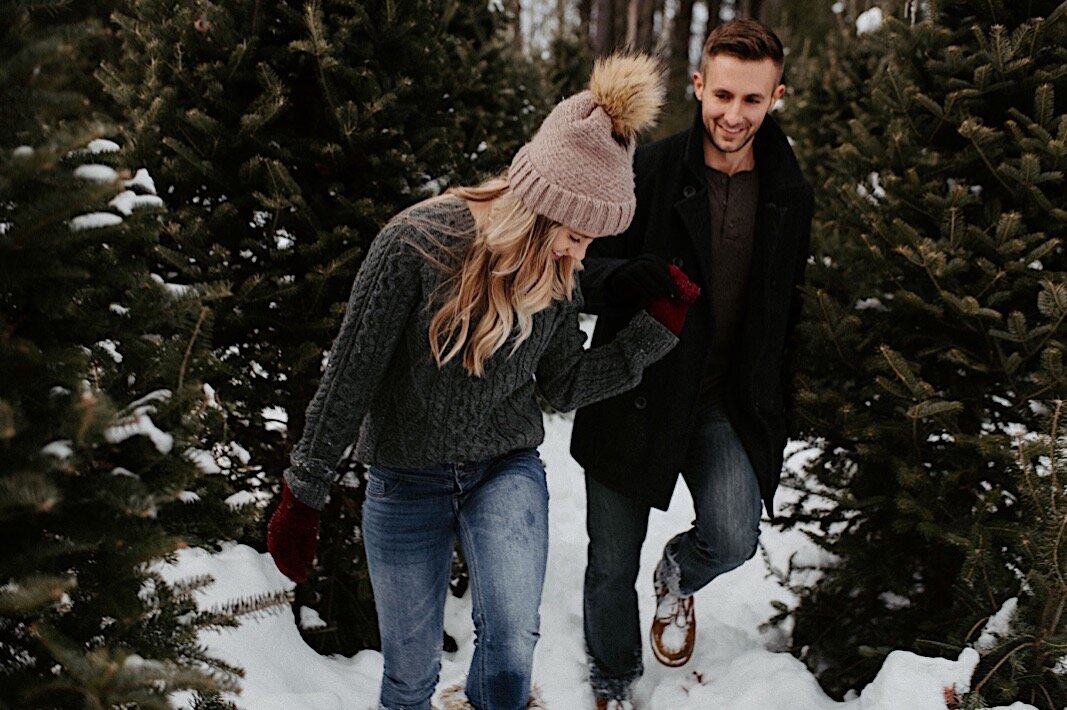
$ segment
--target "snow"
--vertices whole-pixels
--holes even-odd
[[[139,195],[134,192],[129,190],[125,190],[111,200],[108,204],[124,215],[129,216],[135,209],[146,207],[163,207],[164,203],[162,199],[154,195]]]
[[[197,502],[201,500],[200,496],[196,492],[186,490],[178,493],[177,498],[182,502],[188,504]]]
[[[77,231],[114,226],[121,223],[123,221],[121,217],[112,213],[106,212],[94,212],[77,216],[72,219],[69,224],[71,231]]]
[[[66,460],[73,457],[73,442],[70,440],[56,440],[45,445],[41,450],[41,454],[62,460]]]
[[[184,453],[184,458],[194,463],[200,472],[206,475],[211,475],[221,473],[221,469],[216,460],[212,452],[194,448],[189,448]]]
[[[121,148],[118,144],[112,141],[104,139],[95,139],[90,142],[85,149],[92,154],[119,152]]]
[[[254,493],[250,491],[240,491],[226,498],[225,502],[230,508],[237,508],[256,503],[258,499]]]
[[[99,183],[109,183],[118,180],[119,176],[118,172],[112,168],[108,166],[100,164],[85,164],[77,167],[74,171],[75,177]]]
[[[172,435],[159,429],[149,416],[156,408],[153,402],[166,401],[172,394],[170,390],[161,389],[152,392],[127,406],[116,422],[104,432],[105,439],[112,443],[120,443],[134,436],[142,435],[148,437],[158,451],[162,454],[168,454],[173,447],[174,439]]]
[[[274,431],[283,433],[287,432],[288,415],[285,409],[279,406],[271,406],[263,409],[261,413],[264,421],[264,428],[268,431]]]
[[[857,34],[862,34],[876,31],[882,27],[883,23],[883,14],[881,8],[877,7],[873,7],[859,15],[856,21],[856,28]]]
[[[194,287],[186,284],[176,284],[167,282],[160,276],[154,273],[150,275],[151,279],[164,288],[172,298],[179,299],[195,291]]]
[[[990,617],[983,629],[977,641],[974,645],[979,652],[987,652],[993,650],[1001,638],[1008,636],[1011,630],[1013,620],[1017,610],[1018,598],[1014,597],[1007,600],[996,614]]]
[[[96,342],[95,346],[103,350],[117,363],[120,363],[124,360],[122,355],[118,350],[117,345],[114,341],[107,339]]]
[[[14,157],[21,158],[25,158],[34,155],[34,149],[30,146],[26,145],[22,145],[13,149],[12,154]]]
[[[155,183],[146,169],[142,168],[137,170],[133,178],[127,180],[123,183],[125,187],[138,187],[143,191],[152,195],[157,194]]]
[[[797,601],[770,570],[787,566],[790,557],[819,565],[828,559],[800,530],[777,530],[765,522],[762,529],[763,554],[714,581],[695,596],[698,637],[693,659],[682,669],[669,669],[658,664],[645,643],[645,675],[634,690],[637,707],[653,710],[901,710],[945,710],[945,689],[966,693],[979,655],[968,648],[956,660],[923,657],[899,650],[889,655],[875,681],[842,703],[827,697],[803,663],[785,652],[789,629],[763,626],[775,612],[772,601],[792,606]],[[568,415],[545,416],[546,439],[540,450],[546,465],[550,495],[550,551],[542,605],[542,627],[533,671],[547,707],[557,710],[592,707],[582,634],[582,579],[586,554],[584,484],[581,470],[568,453],[572,417]],[[247,621],[238,628],[203,634],[201,639],[213,654],[245,668],[241,695],[231,698],[242,708],[261,710],[367,710],[376,706],[382,668],[380,653],[364,650],[351,658],[317,655],[300,638],[292,609],[285,605],[279,612]],[[171,581],[209,573],[217,582],[197,593],[203,609],[234,599],[295,587],[275,567],[269,556],[242,545],[229,544],[216,554],[192,548],[179,551],[176,564],[161,566],[162,575]],[[665,541],[692,523],[693,507],[684,485],[679,485],[669,510],[652,512],[638,583],[642,627],[647,629],[655,604],[651,575]],[[465,599],[447,598],[444,626],[460,645],[457,652],[443,654],[439,691],[463,679],[474,649],[469,593]],[[787,466],[796,471],[816,452],[808,445],[792,444]],[[301,607],[298,622],[306,629],[322,623],[315,609]],[[1033,710],[1032,706],[1017,703],[1009,710]],[[176,702],[189,704],[189,694],[178,694]]]

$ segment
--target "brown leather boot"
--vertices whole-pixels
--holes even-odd
[[[680,597],[673,594],[669,589],[663,574],[664,565],[662,561],[655,570],[654,583],[657,600],[657,606],[650,630],[650,642],[654,655],[659,662],[668,667],[681,667],[690,660],[695,646],[696,626],[693,597]]]

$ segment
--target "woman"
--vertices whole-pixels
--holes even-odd
[[[506,177],[419,203],[393,218],[374,241],[358,273],[339,336],[333,345],[324,378],[308,409],[306,427],[285,474],[282,503],[269,524],[268,545],[281,571],[300,582],[314,556],[319,514],[345,448],[355,443],[355,458],[370,465],[363,515],[363,532],[381,632],[384,672],[380,698],[381,708],[428,708],[439,674],[444,604],[454,538],[461,543],[469,566],[477,641],[466,685],[468,705],[481,710],[526,708],[547,552],[547,488],[537,449],[544,435],[537,392],[558,410],[569,410],[622,392],[638,384],[643,368],[673,348],[696,289],[677,271],[678,297],[651,302],[613,342],[587,351],[577,322],[581,298],[575,276],[590,240],[623,231],[632,220],[635,204],[631,161],[637,132],[654,120],[664,95],[658,71],[650,57],[616,56],[596,64],[588,90],[559,103],[514,159]]]

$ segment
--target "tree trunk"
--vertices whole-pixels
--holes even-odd
[[[721,0],[707,0],[706,4],[708,12],[708,18],[705,36],[719,24],[722,5]]]
[[[781,22],[782,0],[763,0],[758,17],[758,19],[776,29]]]
[[[628,4],[629,0],[615,0],[614,5],[614,32],[610,49],[612,51],[624,46],[628,28],[627,24],[628,14]]]
[[[636,45],[639,50],[646,52],[651,52],[655,51],[654,17],[656,6],[655,0],[638,0],[637,28],[636,37]]]
[[[596,11],[594,41],[594,52],[597,57],[609,54],[613,50],[615,39],[615,0],[595,0]]]
[[[521,0],[506,0],[504,5],[509,16],[508,36],[515,47],[522,51],[523,42],[522,21],[522,13]]]
[[[628,0],[626,8],[626,17],[627,19],[625,41],[624,46],[630,51],[637,49],[638,25],[639,24],[640,0]]]
[[[691,29],[695,0],[679,0],[675,13],[670,24],[668,46],[669,50],[666,106],[656,135],[667,135],[684,128],[691,118],[692,104],[688,97],[687,89],[690,83],[689,47],[692,35]]]
[[[762,4],[762,0],[738,0],[735,4],[737,11],[737,17],[744,18],[758,18],[760,10]]]
[[[677,11],[672,21],[668,68],[669,72],[668,89],[669,100],[674,101],[681,100],[684,96],[685,87],[689,84],[689,45],[691,41],[691,29],[695,0],[679,0]]]
[[[590,29],[592,16],[593,0],[579,0],[578,6],[580,30],[587,44],[590,48],[594,48],[593,39]]]

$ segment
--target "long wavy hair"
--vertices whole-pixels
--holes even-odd
[[[434,251],[415,246],[445,276],[429,302],[435,310],[428,331],[431,352],[439,368],[458,356],[469,375],[484,377],[486,360],[504,346],[517,324],[518,330],[509,353],[513,354],[531,334],[534,314],[550,306],[556,300],[571,300],[580,261],[568,256],[553,260],[552,243],[563,226],[528,209],[512,192],[505,177],[495,177],[477,186],[452,188],[445,193],[473,203],[489,203],[488,215],[478,226],[471,242],[453,239],[446,243],[440,235],[458,237],[438,224],[419,224],[420,230],[431,242]]]

